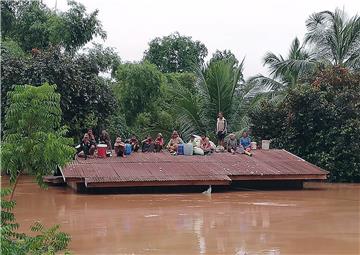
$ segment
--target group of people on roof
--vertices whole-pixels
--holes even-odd
[[[238,153],[245,153],[251,156],[251,140],[247,132],[242,132],[242,137],[238,140],[233,132],[226,137],[227,133],[227,121],[224,117],[222,111],[218,115],[216,126],[216,134],[218,142],[218,147],[213,143],[205,133],[200,135],[192,134],[189,141],[186,144],[176,130],[173,131],[169,141],[166,145],[162,134],[159,132],[154,140],[149,134],[144,140],[139,141],[136,135],[134,134],[129,138],[123,141],[121,137],[117,137],[114,144],[112,144],[110,136],[106,130],[102,130],[98,139],[96,139],[92,129],[88,129],[87,133],[85,133],[81,142],[77,147],[77,155],[80,157],[93,157],[99,144],[105,144],[107,148],[107,152],[108,156],[111,156],[113,151],[116,156],[124,157],[132,152],[138,152],[140,149],[142,153],[153,152],[157,153],[167,149],[172,155],[176,155],[179,153],[179,149],[186,145],[191,151],[191,155],[205,155],[210,154],[213,152],[220,152],[227,151],[233,154]]]

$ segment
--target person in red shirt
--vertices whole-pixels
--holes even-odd
[[[212,149],[209,138],[205,135],[207,134],[202,134],[201,137],[200,143],[200,147],[204,152],[205,155],[212,152],[213,149]]]
[[[155,152],[159,152],[163,149],[164,141],[163,137],[161,133],[158,133],[157,138],[155,140]]]

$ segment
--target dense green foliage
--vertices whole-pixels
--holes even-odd
[[[207,49],[204,44],[199,41],[193,41],[191,37],[182,36],[177,32],[167,36],[160,38],[158,37],[152,40],[149,44],[149,49],[145,53],[144,59],[156,65],[159,69],[161,71],[166,73],[171,72],[181,72],[192,71],[194,67],[204,64],[204,59],[207,55]]]
[[[5,188],[7,189],[1,189],[1,254],[6,255],[24,255],[28,254],[37,255],[54,255],[67,248],[70,238],[68,234],[59,231],[59,225],[55,225],[47,229],[39,222],[35,222],[31,228],[31,230],[36,236],[30,236],[17,232],[19,225],[16,221],[13,210],[17,202],[7,200],[7,196],[11,193],[11,189]]]
[[[236,65],[232,59],[224,59],[222,60],[210,61],[208,65],[197,71],[198,80],[196,83],[196,92],[182,86],[175,86],[170,83],[169,90],[174,100],[173,106],[176,111],[176,116],[180,126],[180,130],[187,139],[191,133],[206,133],[213,138],[216,124],[217,113],[222,111],[229,122],[229,131],[236,131],[244,125],[245,108],[250,104],[251,98],[248,97],[253,87],[249,84],[241,83],[242,77],[243,62]]]
[[[77,137],[88,127],[97,127],[100,123],[104,123],[113,112],[117,104],[112,91],[107,81],[97,75],[104,67],[103,63],[98,64],[96,54],[86,55],[72,55],[67,53],[63,53],[57,48],[53,48],[43,52],[35,57],[30,57],[24,58],[13,56],[4,52],[1,60],[2,64],[1,68],[2,72],[1,80],[2,84],[2,107],[6,110],[7,102],[7,92],[12,90],[14,85],[33,84],[31,85],[38,86],[45,82],[52,84],[57,84],[57,91],[61,96],[61,107],[63,114],[63,123],[70,127],[70,136]]]
[[[4,137],[1,149],[2,168],[10,173],[11,180],[15,180],[20,173],[25,172],[35,175],[38,183],[42,184],[42,176],[55,172],[58,165],[63,166],[72,159],[75,151],[72,147],[73,140],[65,137],[67,131],[66,128],[61,126],[60,94],[55,93],[55,87],[45,83],[44,85],[37,87],[27,85],[23,86],[16,86],[14,90],[8,93],[9,106],[6,111]]]
[[[139,114],[150,109],[152,107],[152,103],[159,93],[163,77],[162,73],[157,69],[155,65],[146,62],[144,63],[124,64],[119,66],[116,75],[117,84],[114,89],[124,112],[127,123],[131,125],[135,122]]]
[[[97,18],[98,12],[97,10],[92,13],[87,14],[84,6],[79,3],[73,1],[69,1],[70,9],[66,12],[56,12],[51,10],[40,1],[36,1],[24,0],[20,1],[12,0],[5,0],[1,2],[1,21],[2,39],[11,38],[19,44],[24,51],[29,51],[35,48],[42,50],[47,48],[52,45],[59,45],[63,47],[67,50],[73,51],[84,45],[98,35],[105,39],[106,34],[103,30],[100,22]]]
[[[311,85],[303,85],[290,90],[285,100],[279,105],[274,105],[264,102],[260,108],[251,112],[250,116],[252,124],[252,133],[258,140],[265,139],[272,139],[273,146],[284,148],[309,161],[330,171],[332,181],[360,181],[360,73],[354,74],[341,67],[333,67],[325,70],[317,74],[316,78]]]

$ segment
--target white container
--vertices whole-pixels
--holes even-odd
[[[270,144],[270,140],[262,140],[262,149],[265,150],[269,150]]]
[[[184,144],[184,155],[190,156],[193,155],[193,145],[190,143],[186,143],[188,144]]]
[[[251,142],[251,145],[250,146],[252,150],[256,150],[257,148],[257,143],[255,142]]]

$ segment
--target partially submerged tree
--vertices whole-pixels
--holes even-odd
[[[7,188],[1,190],[1,255],[13,255],[42,254],[53,255],[58,254],[59,251],[66,249],[71,239],[69,235],[63,232],[59,231],[59,225],[55,225],[47,229],[39,222],[35,222],[31,227],[31,232],[37,235],[35,236],[30,236],[17,232],[19,225],[16,221],[14,213],[12,212],[17,202],[11,200],[7,201],[7,196],[11,194],[11,189]]]
[[[61,126],[60,94],[56,93],[54,85],[45,84],[38,87],[34,87],[29,85],[21,86],[15,86],[14,91],[9,92],[9,106],[6,111],[4,137],[1,148],[2,170],[7,171],[10,175],[11,183],[15,182],[11,199],[12,199],[19,176],[24,172],[35,176],[38,183],[43,186],[42,176],[54,173],[58,166],[63,166],[72,159],[75,151],[72,145],[74,140],[64,137],[67,131],[66,128]]]

